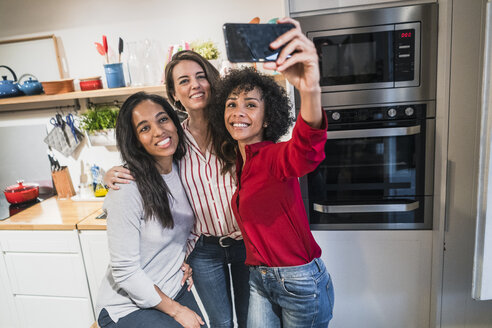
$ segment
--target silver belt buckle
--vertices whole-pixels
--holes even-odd
[[[224,248],[230,247],[232,245],[225,245],[223,244],[223,240],[225,240],[225,239],[230,237],[227,236],[223,236],[219,238],[219,245]]]

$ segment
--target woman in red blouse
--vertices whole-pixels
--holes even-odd
[[[331,318],[334,298],[331,279],[321,259],[321,250],[311,233],[301,195],[298,178],[314,170],[325,157],[324,148],[326,137],[327,121],[321,107],[318,58],[314,45],[301,31],[296,21],[287,18],[278,22],[295,24],[296,28],[284,34],[270,45],[275,49],[285,45],[276,62],[265,64],[265,68],[276,69],[299,91],[301,102],[300,111],[290,141],[276,143],[287,131],[291,122],[289,102],[284,90],[268,77],[257,73],[252,69],[235,70],[223,79],[218,88],[216,117],[211,121],[217,123],[215,140],[222,140],[215,144],[217,154],[224,164],[224,170],[235,171],[237,178],[237,188],[231,202],[246,245],[246,264],[250,266],[250,300],[248,314],[248,327],[327,327]]]

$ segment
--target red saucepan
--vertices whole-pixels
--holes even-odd
[[[23,180],[17,181],[18,184],[7,187],[4,191],[5,196],[8,202],[12,204],[17,204],[31,201],[36,199],[39,195],[39,185],[35,184],[23,184]]]

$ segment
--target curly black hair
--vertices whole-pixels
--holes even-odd
[[[263,140],[277,142],[281,137],[287,133],[289,128],[294,120],[290,112],[290,102],[288,97],[284,88],[277,84],[272,77],[258,72],[252,67],[232,70],[226,76],[219,81],[216,94],[211,107],[210,120],[212,127],[211,131],[214,141],[213,145],[215,153],[223,165],[222,174],[228,172],[232,173],[235,163],[237,155],[237,141],[232,138],[228,132],[224,122],[225,103],[232,92],[248,92],[256,88],[261,92],[265,110],[264,120],[267,125],[264,129]]]

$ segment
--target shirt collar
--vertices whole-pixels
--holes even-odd
[[[266,146],[275,143],[272,141],[267,141],[269,140],[265,141],[264,141],[248,145],[245,146],[245,148],[246,154],[251,155],[249,156],[256,155],[260,149]]]

